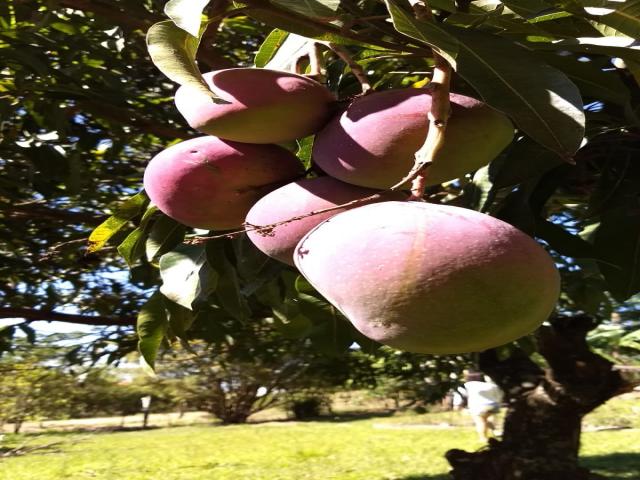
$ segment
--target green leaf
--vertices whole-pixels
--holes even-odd
[[[200,31],[202,20],[202,13],[210,0],[169,0],[165,5],[164,12],[174,23],[174,24],[194,37],[198,37]]]
[[[195,61],[196,55],[200,40],[200,36],[194,37],[174,24],[170,19],[155,24],[148,30],[146,39],[148,51],[153,62],[160,71],[170,79],[182,85],[187,86],[202,94],[211,98],[215,103],[222,102],[211,91],[204,81]]]
[[[206,250],[207,258],[210,265],[218,274],[218,282],[216,290],[216,295],[221,306],[233,317],[242,321],[249,319],[251,315],[251,311],[248,306],[247,302],[241,291],[238,275],[236,270],[227,257],[224,250],[225,242],[221,241],[211,241],[207,243]]]
[[[161,255],[169,251],[178,245],[183,240],[186,229],[185,226],[165,215],[161,215],[154,223],[146,240],[145,249],[147,260],[153,262]]]
[[[138,348],[144,361],[149,368],[153,369],[159,348],[167,330],[168,325],[163,296],[157,290],[141,308],[137,318]]]
[[[267,64],[276,54],[286,40],[289,34],[288,32],[278,29],[273,29],[261,45],[255,57],[254,62],[255,66],[259,68],[264,68]]]
[[[112,236],[125,226],[133,218],[143,211],[149,200],[146,194],[143,191],[129,198],[123,203],[116,208],[114,214],[93,230],[90,235],[88,240],[89,244],[87,252],[90,253],[100,250]]]
[[[561,72],[538,59],[533,53],[503,38],[482,32],[442,26],[460,41],[457,71],[481,96],[491,106],[509,115],[522,130],[539,143],[565,158],[571,158],[579,147],[584,135],[585,119],[581,97],[577,87]]]
[[[145,229],[138,227],[131,232],[118,246],[117,249],[119,253],[125,260],[130,268],[136,263],[136,261],[142,257],[144,253],[145,237]]]
[[[397,0],[385,0],[388,9],[392,19],[394,27],[397,31],[422,42],[432,47],[456,69],[456,58],[458,54],[459,44],[457,40],[445,31],[434,21],[417,20],[414,16],[399,6]]]
[[[602,216],[600,225],[594,234],[594,247],[600,260],[599,267],[607,283],[608,289],[615,299],[619,301],[624,301],[640,291],[640,213],[630,210],[626,207],[620,207],[606,211]]]
[[[334,18],[340,3],[340,0],[271,0],[271,3],[305,16],[325,18]]]
[[[291,33],[287,35],[282,44],[265,66],[265,68],[276,70],[295,70],[295,65],[300,57],[308,54],[310,46],[315,42],[312,40],[303,36]]]
[[[612,12],[598,18],[598,22],[607,26],[615,30],[615,34],[624,34],[631,38],[636,39],[640,37],[640,0],[626,0],[623,4],[618,7]],[[607,5],[608,9],[612,4],[610,1]]]
[[[163,283],[160,290],[168,299],[191,310],[196,302],[204,300],[215,290],[219,275],[208,265],[205,248],[201,246],[181,245],[174,250],[163,255],[160,259],[160,273]]]

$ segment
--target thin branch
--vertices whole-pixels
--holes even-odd
[[[70,314],[51,311],[27,308],[16,308],[8,307],[6,308],[0,308],[0,318],[22,318],[29,322],[36,321],[57,321],[78,324],[101,326],[127,326],[136,324],[136,319],[132,317],[115,318],[111,317],[97,316],[77,314]]]
[[[347,64],[358,81],[360,83],[363,95],[368,93],[372,88],[365,71],[351,56],[347,49],[341,45],[329,43],[329,48]]]

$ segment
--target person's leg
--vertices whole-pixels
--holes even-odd
[[[485,413],[473,413],[472,416],[474,423],[476,431],[480,440],[485,442],[488,440],[487,431],[487,418]]]

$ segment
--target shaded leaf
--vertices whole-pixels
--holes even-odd
[[[143,228],[138,227],[131,232],[118,246],[117,249],[119,253],[125,260],[130,268],[136,263],[136,261],[142,257],[144,253],[145,237],[145,232]]]
[[[138,348],[146,365],[153,370],[160,345],[166,333],[168,325],[166,312],[164,305],[164,300],[159,291],[156,291],[141,308],[137,318]]]
[[[160,273],[163,283],[160,290],[168,299],[191,310],[194,304],[207,298],[216,288],[218,277],[217,273],[210,267],[207,261],[205,247],[199,246],[181,245],[174,250],[163,255],[160,259]]]
[[[512,144],[507,153],[491,163],[489,167],[490,176],[495,187],[498,188],[515,185],[529,179],[537,177],[552,169],[564,163],[562,159],[554,152],[547,149],[527,138],[522,138]]]
[[[221,306],[232,316],[242,321],[246,320],[250,317],[251,313],[246,300],[241,291],[238,275],[236,270],[227,257],[224,250],[224,242],[220,241],[209,241],[206,247],[206,253],[209,264],[217,273],[218,279],[216,291],[216,296]]]
[[[154,223],[146,240],[145,249],[147,260],[151,262],[155,261],[157,257],[169,251],[178,245],[183,240],[186,229],[185,226],[165,215],[161,215]]]
[[[164,10],[165,14],[173,21],[175,25],[182,29],[194,37],[198,37],[200,30],[203,10],[211,0],[169,0],[165,5]]]
[[[170,330],[173,334],[182,339],[186,338],[186,333],[193,323],[195,317],[192,311],[180,305],[169,300],[164,296],[164,305],[167,312]]]
[[[128,223],[133,218],[143,211],[149,200],[146,194],[143,191],[129,198],[123,203],[116,208],[114,214],[93,230],[89,237],[88,253],[96,252],[102,248],[110,238]]]

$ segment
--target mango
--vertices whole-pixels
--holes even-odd
[[[329,177],[320,177],[309,179],[304,179],[293,182],[281,187],[266,195],[253,206],[246,217],[246,223],[259,226],[269,225],[318,210],[334,207],[355,200],[367,197],[378,192],[375,190],[354,186]],[[248,237],[264,253],[286,264],[293,265],[293,254],[297,244],[307,232],[323,221],[347,209],[345,208],[299,219],[279,226],[267,232],[247,231]],[[399,192],[384,192],[381,199],[373,200],[367,203],[384,200],[401,199],[406,196]]]
[[[432,98],[428,89],[397,89],[378,92],[358,98],[339,116],[335,117],[316,137],[313,150],[313,161],[327,174],[348,183],[371,188],[387,188],[397,183],[409,172],[414,163],[414,154],[424,143],[428,129],[427,113],[431,107]],[[445,142],[434,162],[426,171],[427,185],[434,185],[460,177],[489,163],[512,141],[514,134],[513,126],[507,117],[475,99],[457,94],[450,94],[451,113],[445,133]]]
[[[317,132],[328,122],[333,112],[333,106],[336,99],[330,91],[319,83],[309,78],[291,73],[257,68],[234,68],[205,73],[203,79],[217,96],[228,103],[214,103],[211,99],[191,88],[183,86],[178,89],[175,95],[175,103],[177,108],[192,128],[211,135],[230,140],[249,143],[281,143],[304,137]]]
[[[144,187],[151,200],[163,213],[185,225],[202,229],[225,230],[240,227],[251,206],[267,193],[303,174],[303,167],[296,157],[287,150],[276,145],[257,145],[234,142],[211,136],[206,136],[188,140],[172,146],[157,154],[149,163],[144,174]]]
[[[315,227],[297,245],[294,257],[296,266],[308,281],[349,319],[357,329],[369,338],[398,349],[421,353],[446,354],[480,351],[507,343],[535,330],[553,311],[560,292],[560,277],[552,259],[536,241],[512,226],[498,219],[463,208],[416,202],[399,202],[392,201],[368,205],[338,214]]]

